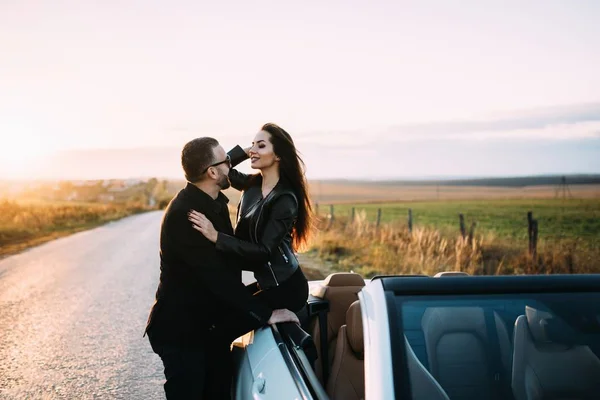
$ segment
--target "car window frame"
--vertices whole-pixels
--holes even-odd
[[[303,399],[308,400],[312,399],[321,400],[330,400],[325,390],[319,381],[302,348],[296,345],[290,337],[276,324],[271,327],[275,341],[289,370],[293,380],[296,384],[297,388]]]

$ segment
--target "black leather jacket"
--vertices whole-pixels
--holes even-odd
[[[278,286],[295,272],[299,265],[298,261],[292,249],[292,230],[298,214],[298,202],[296,196],[288,183],[282,178],[268,195],[263,199],[261,190],[262,178],[260,174],[248,175],[231,168],[229,175],[232,186],[237,189],[243,191],[238,208],[235,237],[219,232],[216,244],[217,249],[226,252],[238,254],[242,264],[240,269],[253,271],[256,279],[262,290]],[[242,148],[237,146],[229,152],[233,167],[248,158]]]

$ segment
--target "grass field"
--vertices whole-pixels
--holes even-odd
[[[600,185],[573,185],[569,188],[572,198],[556,197],[556,188],[539,186],[522,188],[482,187],[417,187],[335,183],[331,185],[322,184],[317,192],[324,201],[319,202],[318,209],[320,220],[317,231],[312,240],[308,254],[321,260],[336,270],[352,270],[368,276],[380,274],[423,273],[431,275],[444,270],[457,270],[478,274],[567,273],[600,273]],[[538,221],[539,235],[537,256],[533,257],[528,252],[527,211],[533,212],[533,217]],[[472,222],[476,223],[474,239],[469,242],[459,234],[459,213],[464,215],[467,232]],[[407,231],[408,209],[413,214],[413,233]],[[334,223],[328,218],[331,203],[334,205]],[[379,208],[381,211],[381,223],[379,229],[375,224]],[[355,221],[350,220],[352,207],[355,211]]]
[[[351,216],[351,209],[355,207],[355,213],[364,212],[367,220],[374,222],[377,217],[377,210],[381,209],[381,222],[407,226],[408,210],[412,208],[413,226],[433,228],[449,233],[459,231],[459,213],[463,213],[467,230],[472,222],[476,222],[476,232],[480,234],[490,234],[500,238],[527,241],[527,212],[532,210],[534,218],[538,220],[540,240],[580,239],[590,245],[598,245],[600,237],[600,199],[512,199],[508,200],[455,200],[439,201],[356,204],[347,203],[334,205],[334,216]],[[319,210],[321,217],[329,212],[329,207],[320,206]]]

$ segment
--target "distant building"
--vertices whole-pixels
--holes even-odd
[[[66,198],[65,200],[69,201],[73,201],[78,199],[78,193],[76,191],[72,191]]]
[[[111,186],[106,190],[109,192],[122,192],[128,189],[124,182],[116,181],[118,182],[113,182]]]
[[[140,184],[144,182],[140,179],[128,179],[124,181],[125,185],[128,187],[134,186]]]
[[[115,200],[115,196],[112,194],[103,193],[99,195],[97,200],[98,202],[109,203],[114,201]]]

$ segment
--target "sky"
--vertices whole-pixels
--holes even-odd
[[[504,176],[600,172],[600,3],[596,1],[458,1],[234,1],[58,1],[0,0],[0,179],[91,179],[151,176],[182,178],[179,155],[184,143],[198,136],[215,136],[227,150],[236,144],[249,145],[262,124],[275,121],[291,134],[306,163],[308,178],[384,179],[413,177]]]

